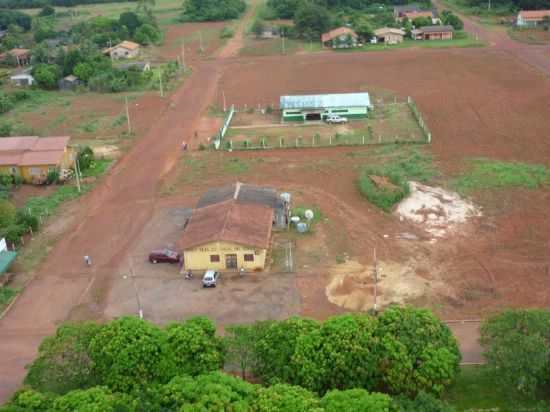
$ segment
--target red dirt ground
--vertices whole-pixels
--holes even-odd
[[[57,326],[74,314],[101,317],[100,297],[108,291],[113,274],[126,260],[128,251],[142,232],[159,198],[159,188],[179,159],[181,138],[196,129],[199,118],[213,100],[220,75],[226,73],[218,89],[224,89],[229,102],[255,104],[276,100],[284,93],[368,90],[370,86],[382,87],[415,98],[434,134],[433,150],[443,171],[447,173],[460,167],[463,157],[484,156],[549,164],[550,152],[547,136],[550,129],[550,80],[523,61],[544,69],[548,61],[540,58],[547,49],[514,45],[506,49],[418,50],[348,54],[326,53],[285,58],[197,61],[191,79],[171,97],[171,105],[151,122],[151,129],[121,160],[95,190],[78,201],[82,205],[75,226],[60,240],[11,310],[0,322],[0,401],[4,401],[19,385],[25,373],[24,365],[32,360],[43,337],[52,334]],[[548,306],[550,221],[547,217],[550,189],[534,191],[511,191],[500,214],[495,207],[474,233],[466,232],[452,242],[443,243],[430,253],[431,268],[452,281],[486,285],[486,295],[474,303],[455,307],[451,301],[445,305],[447,315],[467,315],[506,306]],[[336,149],[261,153],[262,158],[274,160],[252,179],[306,194],[349,232],[343,241],[354,253],[368,256],[373,245],[379,245],[382,259],[417,253],[398,243],[389,248],[382,234],[395,229],[395,220],[374,209],[360,198],[353,183],[354,172],[350,169],[342,171],[331,169],[328,157],[346,153],[349,149]],[[326,303],[326,298],[315,292],[304,301],[302,313],[323,317],[337,310]],[[280,167],[314,155],[321,161],[317,169],[305,171],[299,181],[289,182],[288,176],[294,176],[296,169]],[[81,261],[84,255],[94,256],[94,267],[86,268]],[[303,278],[302,288],[320,281],[317,277]],[[237,154],[239,158],[258,158],[258,152]],[[502,200],[499,196],[493,203],[500,204]],[[333,250],[341,252],[337,243]]]

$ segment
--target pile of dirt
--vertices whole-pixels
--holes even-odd
[[[399,217],[421,225],[426,231],[436,238],[445,236],[447,232],[458,224],[462,224],[468,221],[472,217],[481,215],[480,209],[472,203],[460,197],[458,193],[447,191],[441,188],[431,187],[415,182],[410,182],[411,194],[398,205],[396,212]]]
[[[325,290],[328,300],[334,304],[349,310],[358,311],[368,311],[374,307],[374,291],[375,287],[373,267],[366,267],[355,261],[351,260],[342,264],[338,264],[330,269],[331,279]],[[400,264],[393,262],[379,262],[378,267],[377,298],[377,304],[380,309],[393,303],[400,304],[425,296],[429,293],[433,285],[417,274],[412,264]]]
[[[386,190],[389,191],[397,191],[399,188],[391,182],[387,176],[370,175],[368,176],[376,186],[380,189]]]
[[[119,158],[121,154],[119,149],[117,146],[113,145],[102,145],[104,146],[99,146],[93,147],[94,157],[98,159],[114,159]]]

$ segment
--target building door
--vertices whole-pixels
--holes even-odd
[[[226,254],[225,257],[226,269],[237,269],[237,255],[235,254]]]

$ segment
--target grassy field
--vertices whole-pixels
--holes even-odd
[[[548,31],[541,29],[532,28],[528,29],[511,28],[507,30],[509,37],[515,40],[521,42],[528,44],[540,45],[549,44],[550,42],[550,30]]]
[[[514,162],[507,162],[483,158],[472,160],[468,170],[463,174],[451,182],[452,186],[458,191],[462,193],[469,193],[482,190],[494,189],[512,187],[519,187],[531,189],[535,189],[543,185],[550,184],[550,169],[540,165],[536,165]]]
[[[468,4],[466,0],[442,0],[442,3],[450,9],[468,15],[477,16],[482,24],[490,26],[500,24],[501,20],[508,20],[512,18],[513,13],[509,6],[495,7],[494,6],[490,9],[487,7],[473,7]]]
[[[319,42],[309,42],[297,39],[291,39],[285,38],[284,43],[284,54],[283,52],[283,42],[281,38],[269,39],[256,39],[254,35],[247,35],[244,46],[239,52],[241,56],[258,56],[281,55],[283,54],[288,55],[305,52],[309,53],[318,52],[323,50]]]
[[[550,407],[549,399],[543,400],[533,400],[522,398],[516,395],[506,387],[494,381],[494,378],[487,373],[485,368],[481,366],[469,366],[461,368],[461,372],[453,385],[444,393],[443,398],[448,402],[455,407],[458,412],[467,411],[496,411],[501,412],[534,411],[548,411]]]

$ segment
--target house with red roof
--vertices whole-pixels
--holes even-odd
[[[543,22],[544,18],[550,19],[550,9],[545,10],[528,10],[530,11],[523,10],[518,13],[516,24],[519,27],[535,27]]]
[[[347,27],[339,27],[321,35],[321,40],[323,47],[335,48],[339,48],[356,47],[358,43],[358,36],[356,32],[351,29]]]

